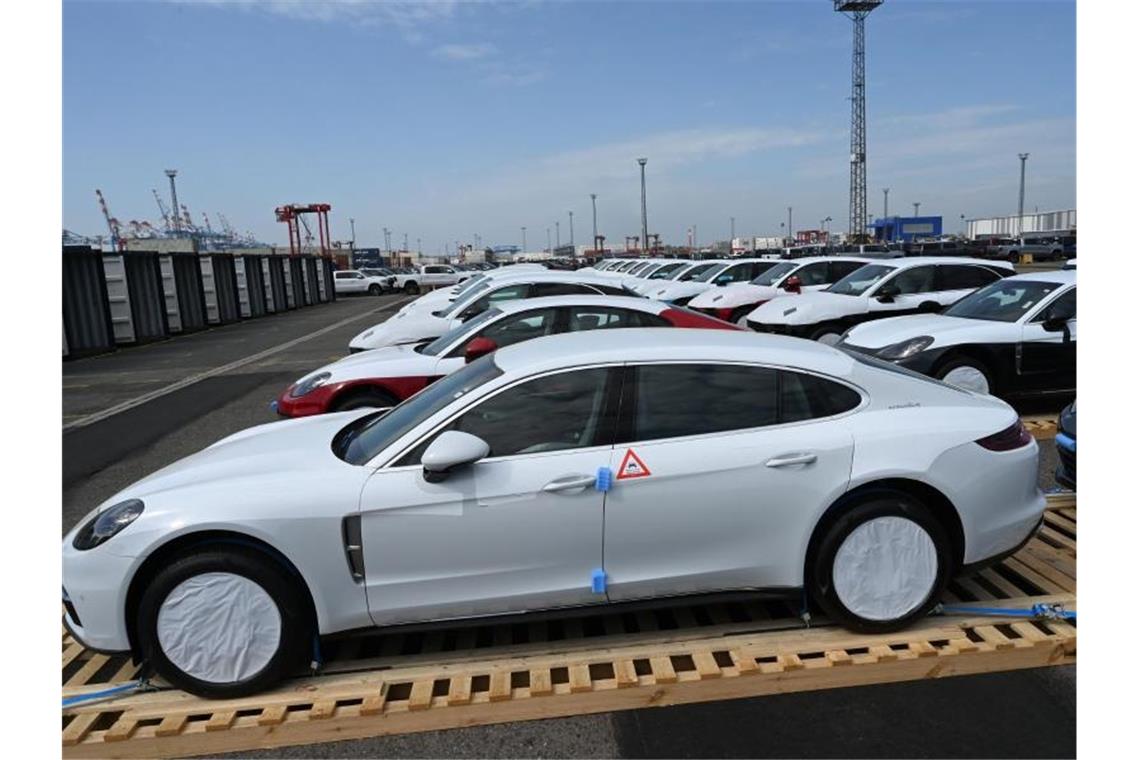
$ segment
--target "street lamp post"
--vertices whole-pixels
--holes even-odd
[[[522,238],[522,248],[521,252],[525,255],[526,251],[526,226],[521,226]]]
[[[920,203],[922,202],[915,202],[913,203],[914,209],[914,216],[916,219],[919,215],[919,211]]]
[[[642,223],[642,252],[648,250],[648,237],[646,192],[645,167],[648,159],[643,157],[636,159],[640,167],[641,187],[641,201]]]
[[[561,247],[560,240],[560,222],[556,220],[555,225],[555,250]]]
[[[551,243],[551,235],[550,228],[548,227],[546,228],[547,238],[547,252],[552,254],[553,250]]]
[[[597,248],[597,241],[598,237],[597,226],[596,201],[597,194],[591,192],[590,196],[592,204],[593,234],[593,246],[596,254],[600,254]]]
[[[888,216],[888,202],[889,188],[884,188],[883,191],[884,200],[883,213],[883,217],[885,220]]]
[[[568,211],[569,219],[569,244],[573,250],[574,244],[574,236],[573,215],[573,211]]]
[[[735,238],[735,217],[730,216],[730,229],[729,250],[730,254],[735,252],[734,244]]]
[[[1020,180],[1018,210],[1018,233],[1019,239],[1023,231],[1023,221],[1025,190],[1025,179],[1026,163],[1029,153],[1019,153],[1020,165]]]
[[[350,250],[355,250],[355,222],[354,218],[350,218],[351,237],[350,246]]]

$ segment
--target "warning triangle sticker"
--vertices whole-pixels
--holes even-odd
[[[651,471],[632,449],[627,449],[616,476],[617,480],[647,477],[651,475]]]

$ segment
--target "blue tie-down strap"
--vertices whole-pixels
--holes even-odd
[[[107,689],[63,698],[62,707],[67,708],[78,704],[110,698],[116,696],[123,695],[138,690],[148,690],[152,687],[145,679],[137,680]]]
[[[611,469],[603,466],[598,468],[595,483],[595,487],[597,491],[605,493],[612,489],[613,483],[613,473]]]
[[[592,571],[591,580],[591,589],[593,594],[602,594],[606,593],[606,574],[604,569],[599,568]]]
[[[1076,452],[1076,439],[1064,433],[1058,431],[1055,436],[1055,442],[1058,446],[1074,453]]]
[[[272,400],[269,404],[270,410],[275,413],[278,411],[278,400]]]
[[[964,605],[938,605],[935,609],[936,614],[990,615],[1008,617],[1018,617],[1049,620],[1076,620],[1077,616],[1076,611],[1066,610],[1062,604],[1056,603],[1037,603],[1028,608],[1004,608],[976,607]]]

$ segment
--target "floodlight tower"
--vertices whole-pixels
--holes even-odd
[[[865,102],[865,46],[864,25],[865,17],[882,4],[883,0],[834,0],[834,10],[847,16],[853,20],[853,37],[851,106],[849,236],[857,242],[865,239],[866,200],[866,125]]]

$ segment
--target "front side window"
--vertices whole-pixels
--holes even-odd
[[[708,274],[710,270],[723,266],[723,265],[715,263],[709,263],[705,264],[699,264],[692,267],[679,273],[679,277],[675,278],[679,281],[702,281],[699,279]]]
[[[525,312],[510,316],[488,325],[484,329],[472,334],[470,339],[462,343],[449,353],[450,357],[463,356],[467,344],[476,337],[484,337],[494,341],[500,348],[535,338],[552,334],[555,328],[556,310],[551,308]],[[480,319],[489,312],[485,312],[474,319]]]
[[[689,279],[694,282],[715,282],[723,271],[728,268],[729,264],[718,264],[701,274],[695,277]]]
[[[730,266],[715,277],[714,282],[719,285],[724,284],[749,281],[754,275],[752,263]]]
[[[990,285],[966,296],[943,313],[947,316],[990,321],[1015,322],[1020,319],[1062,286],[1058,283],[1024,280],[1003,280]]]
[[[801,285],[806,286],[822,285],[828,283],[828,262],[816,262],[802,267],[802,268],[794,274],[800,279]]]
[[[939,290],[956,290],[975,289],[991,283],[1000,278],[997,274],[992,271],[982,267],[965,265],[942,265],[940,269],[941,282],[939,286]]]
[[[1033,320],[1035,322],[1042,322],[1048,319],[1061,319],[1067,321],[1077,318],[1077,295],[1075,287],[1061,295],[1051,304],[1047,307],[1043,313]]]
[[[652,314],[633,310],[602,306],[566,306],[568,313],[568,332],[603,329],[643,327],[669,326],[668,322]]]
[[[772,286],[797,268],[798,264],[787,262],[783,262],[770,267],[764,272],[752,280],[750,284],[762,286]]]
[[[493,304],[505,301],[521,299],[527,297],[530,286],[526,284],[518,284],[499,288],[471,302],[469,306],[463,310],[461,317],[468,319],[481,313]]]
[[[656,270],[649,274],[647,279],[652,280],[668,279],[675,275],[684,265],[682,262],[664,264]]]
[[[434,340],[415,349],[419,353],[429,356],[437,356],[462,335],[476,335],[478,330],[488,323],[498,318],[503,313],[499,310],[493,308],[487,310],[470,320],[452,328]]]
[[[903,295],[933,292],[935,288],[935,266],[917,266],[902,271],[890,280],[890,284],[896,288],[898,293]]]
[[[860,268],[864,265],[862,262],[854,261],[832,261],[830,265],[829,282],[835,282]]]
[[[867,264],[844,277],[828,288],[825,292],[855,296],[861,295],[885,277],[896,271],[896,267],[874,264]]]
[[[479,404],[446,427],[478,436],[489,444],[491,457],[531,454],[611,444],[613,424],[605,408],[606,388],[610,370],[606,368],[594,368],[548,375],[516,385]]]

